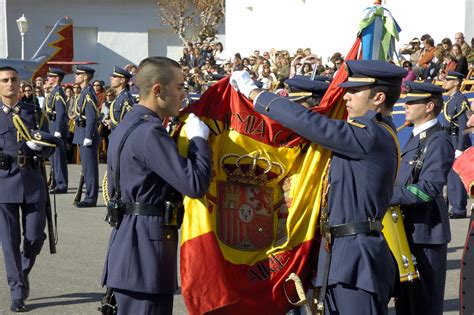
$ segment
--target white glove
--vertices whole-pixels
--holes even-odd
[[[42,146],[38,144],[31,141],[27,141],[26,143],[28,147],[32,150],[36,151],[40,151],[42,150]]]
[[[202,121],[193,113],[190,113],[186,121],[185,127],[185,131],[188,139],[190,140],[195,137],[200,137],[206,140],[208,139],[210,131],[206,124]]]
[[[230,77],[230,83],[235,90],[240,92],[248,98],[249,98],[251,92],[254,90],[258,89],[258,88],[253,81],[247,71],[243,70],[243,71],[234,71]]]
[[[91,146],[92,144],[92,140],[88,138],[85,138],[83,144],[83,146]]]
[[[57,131],[54,132],[54,137],[59,138],[61,138],[61,133]]]
[[[457,159],[463,152],[464,151],[456,150],[455,153],[455,159]]]

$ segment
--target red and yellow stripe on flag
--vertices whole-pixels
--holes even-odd
[[[311,144],[274,121],[253,111],[253,104],[230,86],[227,78],[213,85],[197,102],[187,108],[181,119],[185,121],[186,113],[194,112],[213,130],[209,142],[212,149],[213,175],[211,186],[205,198],[198,199],[184,198],[185,215],[182,227],[182,239],[180,248],[182,292],[189,314],[283,314],[291,308],[284,294],[284,282],[290,273],[296,272],[307,286],[315,267],[319,247],[318,218],[325,184],[323,180],[331,153],[317,145]],[[333,82],[322,103],[316,110],[335,118],[342,118],[345,111],[342,100],[342,90],[336,86],[348,76],[343,69]],[[185,156],[189,142],[182,127],[178,142],[179,151]],[[359,46],[359,39],[346,58],[355,59]],[[289,287],[289,295],[296,301],[296,293]]]

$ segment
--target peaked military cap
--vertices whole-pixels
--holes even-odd
[[[113,77],[120,77],[124,78],[129,79],[132,77],[132,74],[128,71],[124,69],[117,66],[115,66],[113,70],[113,73],[109,75]]]
[[[80,74],[85,73],[94,74],[95,70],[89,67],[81,65],[77,65],[75,68],[75,72],[76,74]]]
[[[378,60],[349,60],[345,62],[349,76],[346,82],[339,84],[339,86],[345,88],[377,85],[396,86],[401,86],[402,80],[407,74],[407,70],[387,62]]]
[[[289,79],[284,82],[293,89],[298,90],[295,92],[289,93],[289,99],[296,101],[301,100],[307,97],[312,96],[322,96],[327,90],[330,84],[330,83],[322,81],[315,80],[311,80],[310,76],[300,76]]]
[[[445,77],[446,80],[454,80],[456,79],[461,80],[465,78],[465,75],[459,72],[453,71],[448,71],[446,76]]]
[[[31,141],[37,144],[42,146],[55,147],[60,145],[61,141],[61,140],[49,133],[45,132],[41,130],[32,130],[30,133],[31,137]]]
[[[61,69],[55,68],[49,68],[48,73],[47,71],[47,76],[64,76],[65,74]]]
[[[405,103],[428,98],[434,96],[441,96],[446,91],[440,87],[430,83],[423,83],[408,81],[405,82],[406,87],[407,95],[404,99]]]

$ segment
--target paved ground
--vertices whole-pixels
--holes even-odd
[[[97,309],[103,290],[100,285],[100,280],[110,229],[103,219],[105,208],[100,197],[99,206],[95,208],[77,209],[72,206],[72,202],[77,185],[80,167],[76,165],[70,165],[69,171],[70,185],[69,194],[57,196],[57,209],[59,216],[59,236],[58,253],[50,256],[47,242],[30,276],[31,293],[27,303],[30,309],[30,314],[98,314]],[[460,260],[468,223],[467,219],[451,221],[453,238],[448,251],[448,261],[447,282],[445,298],[445,314],[458,314],[458,291]],[[3,254],[0,254],[0,314],[14,314],[9,311],[10,299],[3,263]],[[186,314],[184,304],[180,295],[175,295],[175,314]],[[105,165],[100,165],[100,179],[105,171]]]

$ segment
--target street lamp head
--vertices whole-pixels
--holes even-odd
[[[23,13],[22,16],[18,19],[16,20],[17,24],[20,34],[24,35],[28,30],[28,21],[24,15]]]

